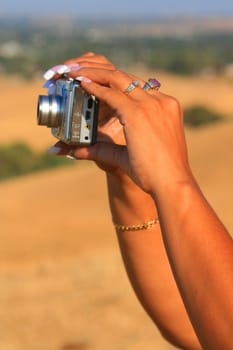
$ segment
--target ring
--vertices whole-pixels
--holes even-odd
[[[134,89],[140,85],[139,81],[137,80],[133,80],[129,85],[124,91],[124,93],[128,95],[128,94],[134,90]]]
[[[143,87],[143,90],[146,91],[151,90],[149,89],[154,89],[158,90],[161,86],[161,84],[157,79],[153,78],[149,78],[148,80]]]

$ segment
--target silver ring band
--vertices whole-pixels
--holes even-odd
[[[137,80],[133,80],[124,91],[125,94],[127,95],[131,92],[137,87],[140,85],[139,81]]]

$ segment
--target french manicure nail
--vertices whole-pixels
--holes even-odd
[[[56,73],[61,74],[67,73],[70,72],[70,68],[68,66],[64,65],[63,65],[59,64],[61,65],[56,65],[48,69],[44,74],[44,76],[43,74],[44,79],[48,80],[52,79],[55,75]]]
[[[55,76],[55,72],[51,69],[47,70],[43,75],[44,79],[46,80],[50,80],[51,79]]]
[[[59,68],[60,67],[63,65],[57,65],[55,66],[54,66],[50,68],[44,73],[43,77],[47,80],[49,80],[53,78]]]
[[[59,74],[69,73],[71,70],[71,68],[66,65],[61,65],[57,68],[56,72]]]
[[[76,160],[76,158],[68,154],[67,156],[66,154],[66,158],[73,160]]]
[[[81,81],[87,83],[91,83],[92,82],[89,78],[82,76],[77,76],[79,77],[75,77],[75,80]]]
[[[60,153],[61,149],[61,148],[57,146],[53,146],[51,147],[46,151],[50,154],[56,154]]]

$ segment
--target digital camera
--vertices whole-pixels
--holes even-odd
[[[72,145],[90,145],[96,142],[97,130],[98,108],[98,100],[92,95],[87,94],[81,87],[79,83],[73,80],[57,79],[48,90],[48,95],[39,95],[37,113],[37,119],[38,125],[44,125],[50,128],[53,135],[64,143]]]

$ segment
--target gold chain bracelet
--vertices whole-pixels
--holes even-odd
[[[145,223],[134,225],[123,225],[115,224],[114,222],[114,225],[117,230],[124,231],[133,231],[146,230],[151,228],[160,222],[158,218],[152,220],[144,222]]]

